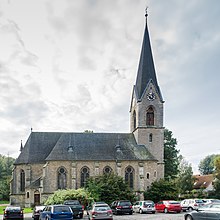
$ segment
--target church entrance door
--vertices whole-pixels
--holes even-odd
[[[34,194],[34,203],[35,207],[36,205],[40,205],[40,194],[37,190]]]

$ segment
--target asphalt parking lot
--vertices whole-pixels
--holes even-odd
[[[184,220],[183,215],[184,217],[184,213],[178,213],[180,214],[174,213],[170,213],[166,214],[162,213],[150,214],[143,214],[135,213],[132,215],[114,215],[114,220],[149,220],[147,219],[152,220]],[[31,218],[31,214],[25,214],[25,220],[34,220]],[[86,216],[85,214],[83,220],[88,220],[87,214]]]

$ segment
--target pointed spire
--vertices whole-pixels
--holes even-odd
[[[21,142],[20,151],[24,150],[23,149],[22,139]]]
[[[145,15],[146,19],[146,24],[145,28],[143,41],[141,53],[138,70],[135,87],[135,91],[138,99],[140,100],[149,82],[152,81],[162,101],[162,98],[159,87],[157,81],[153,58],[150,41],[149,32],[148,33],[147,16],[148,18],[147,7]]]

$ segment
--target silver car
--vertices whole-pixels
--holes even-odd
[[[133,211],[141,214],[144,213],[152,213],[154,214],[156,212],[155,207],[155,205],[153,201],[149,200],[144,200],[146,201],[138,201],[134,203],[133,207]]]
[[[88,219],[91,220],[99,219],[106,220],[113,220],[113,214],[111,209],[108,204],[102,203],[94,203],[90,208],[89,206],[87,211],[88,217]]]
[[[184,216],[184,220],[219,220],[220,218],[220,203],[214,203],[206,205],[205,205],[202,207],[198,208],[198,209],[191,212],[185,214]]]

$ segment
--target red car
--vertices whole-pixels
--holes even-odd
[[[158,212],[162,212],[166,213],[171,212],[175,212],[180,213],[182,208],[181,207],[180,202],[179,202],[172,200],[162,200],[164,201],[159,201],[159,202],[155,204],[156,211]]]

